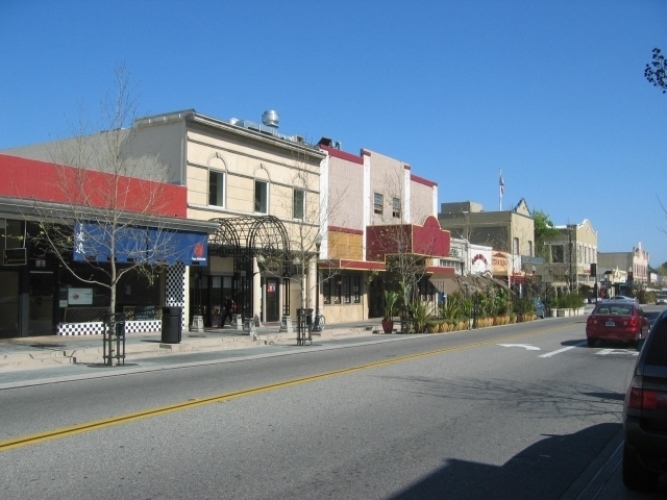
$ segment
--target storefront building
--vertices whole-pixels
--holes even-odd
[[[167,184],[154,186],[170,201],[154,213],[133,217],[129,213],[125,215],[125,221],[131,220],[135,223],[115,232],[117,246],[111,251],[108,245],[95,244],[96,239],[104,230],[99,210],[93,218],[94,204],[74,210],[68,203],[62,183],[72,168],[0,154],[0,247],[3,259],[0,268],[0,337],[8,338],[41,335],[85,335],[102,333],[104,316],[109,313],[110,289],[94,282],[104,283],[111,255],[120,270],[129,270],[117,285],[116,312],[124,313],[127,319],[126,333],[160,330],[160,306],[169,305],[187,307],[186,269],[190,266],[206,265],[208,232],[215,228],[214,224],[193,223],[185,219],[185,189]],[[71,250],[63,263],[41,237],[48,217],[54,223],[65,220],[68,215],[72,218],[62,229],[71,231]],[[149,259],[155,280],[151,283],[138,272],[137,260],[141,258]],[[104,174],[79,172],[82,176],[93,175],[92,182],[99,190]],[[130,190],[144,186],[139,179],[125,179]],[[75,276],[86,276],[86,283]],[[137,222],[145,218],[144,226]]]
[[[322,172],[322,189],[327,193],[326,230],[320,261],[324,313],[329,323],[364,320],[382,316],[384,308],[384,291],[390,284],[390,277],[387,271],[387,257],[401,253],[420,263],[420,294],[424,300],[436,300],[437,291],[427,278],[453,274],[454,268],[441,266],[441,259],[450,255],[449,232],[441,231],[435,215],[437,211],[437,184],[414,174],[409,164],[364,148],[358,156],[342,150],[339,142],[322,137],[318,147],[327,154],[326,168]],[[386,238],[382,235],[391,234],[395,237]]]

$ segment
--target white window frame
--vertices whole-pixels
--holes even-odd
[[[393,197],[392,200],[392,217],[400,219],[401,217],[401,202],[400,198]]]
[[[383,211],[384,197],[382,194],[378,193],[374,193],[374,213],[378,215],[383,215]]]

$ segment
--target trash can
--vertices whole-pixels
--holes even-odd
[[[182,308],[175,306],[162,306],[162,324],[161,341],[164,343],[181,343],[182,329],[181,319],[182,313]]]
[[[125,317],[123,313],[114,313],[106,316],[105,320],[108,326],[108,332],[121,338],[125,336]],[[115,325],[115,331],[113,330]]]

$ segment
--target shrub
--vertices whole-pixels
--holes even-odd
[[[420,301],[417,301],[412,304],[411,309],[411,317],[414,328],[414,333],[421,333],[425,332],[427,323],[429,319],[428,312],[425,304]]]

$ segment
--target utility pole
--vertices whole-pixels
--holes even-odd
[[[568,225],[568,236],[569,258],[569,279],[568,277],[569,285],[569,292],[572,293],[572,283],[573,279],[572,268],[573,247],[572,236],[572,226]]]

